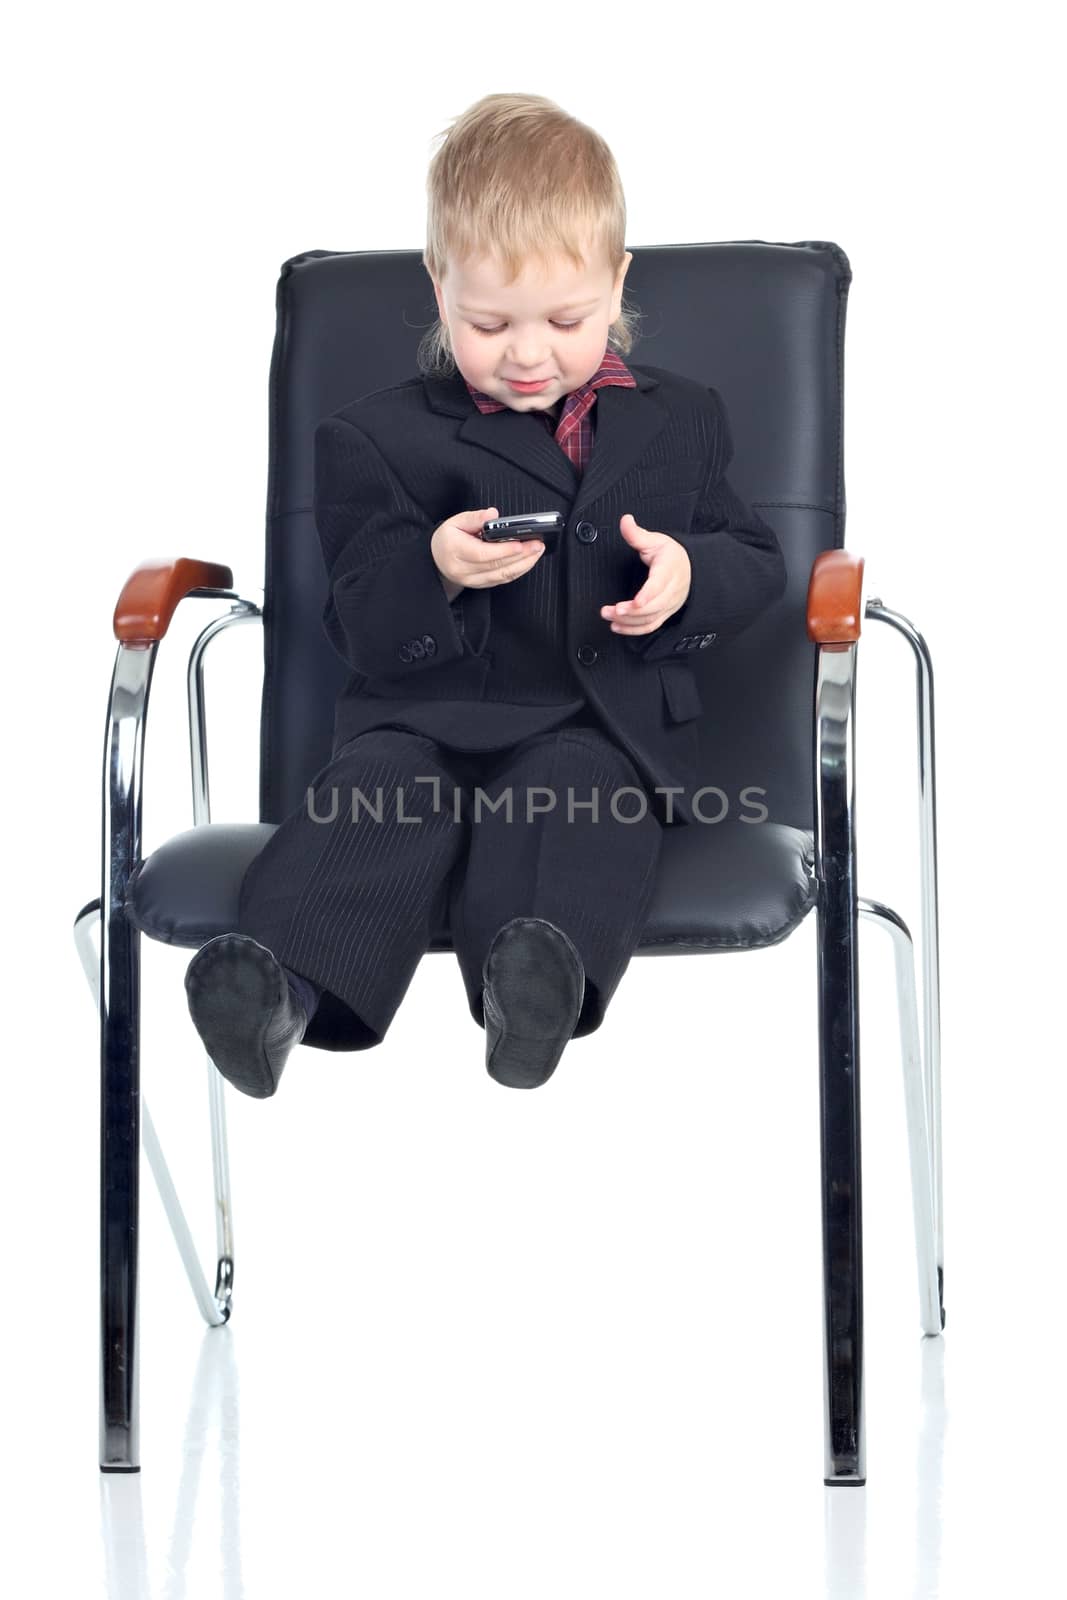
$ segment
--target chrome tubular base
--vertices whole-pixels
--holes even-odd
[[[903,1066],[920,1308],[920,1322],[925,1335],[939,1335],[944,1324],[941,1302],[941,1269],[936,1259],[933,1202],[933,1169],[917,1008],[914,956],[911,935],[901,918],[886,905],[860,898],[858,911],[885,929],[892,936],[895,962],[900,1043]]]
[[[141,1131],[140,1084],[140,934],[125,915],[126,886],[140,851],[144,715],[157,648],[154,643],[141,648],[119,645],[113,673],[103,779],[103,870],[99,996],[101,1056],[101,1349],[99,1457],[102,1470],[128,1470],[139,1466],[138,1285],[139,1164]]]
[[[126,915],[126,888],[141,851],[141,794],[144,732],[150,685],[158,643],[119,645],[112,680],[105,742],[102,803],[102,886],[100,898],[83,908],[74,921],[75,941],[98,1009],[101,1054],[100,1387],[99,1462],[102,1472],[139,1471],[138,1266],[139,1170],[143,1108],[145,1150],[198,1305],[209,1325],[222,1325],[230,1315],[233,1275],[232,1219],[222,1080],[208,1060],[217,1240],[217,1273],[214,1293],[209,1289],[157,1136],[140,1091],[140,933]],[[203,702],[203,653],[211,639],[233,622],[262,618],[260,609],[227,589],[192,589],[187,597],[230,598],[233,609],[203,630],[192,651],[188,670],[194,821],[209,821],[207,748]],[[94,960],[90,923],[95,920],[100,928],[99,959]]]
[[[909,1149],[921,1325],[925,1336],[936,1337],[945,1327],[941,1134],[940,1033],[933,674],[926,642],[909,621],[872,598],[862,614],[891,624],[909,640],[916,658],[922,909],[922,1049],[920,1043],[913,942],[904,921],[887,905],[858,897],[856,886],[855,762],[856,643],[821,644],[816,653],[815,734],[816,859],[824,1276],[824,1483],[865,1484],[863,1288],[858,983],[858,917],[862,913],[892,937]]]
[[[921,890],[923,1059],[925,1072],[926,1110],[931,1156],[934,1245],[940,1289],[940,1326],[944,1326],[944,1249],[941,1115],[941,1067],[935,751],[933,665],[925,639],[908,619],[886,607],[879,597],[870,598],[863,615],[893,626],[911,645],[916,665],[916,713]]]
[[[221,1257],[218,1263],[216,1290],[211,1294],[193,1239],[150,1114],[146,1097],[141,1095],[144,1149],[195,1298],[205,1321],[212,1326],[222,1325],[230,1315],[230,1287],[232,1283],[232,1261]],[[94,900],[79,916],[74,925],[74,937],[95,1004],[99,1008],[99,962],[93,950],[92,927],[100,925],[99,902]],[[225,1293],[220,1292],[221,1285],[226,1285]]]
[[[856,644],[822,645],[816,650],[814,784],[816,820],[814,843],[818,895],[816,904],[824,1316],[823,1323],[824,1478],[826,1485],[865,1483],[865,1449],[858,975],[854,808],[854,711]]]
[[[262,621],[262,611],[250,601],[237,600],[229,612],[213,619],[198,635],[191,650],[187,671],[187,688],[193,816],[194,826],[210,823],[210,800],[207,733],[204,684],[204,660],[208,645],[229,626],[248,621]],[[224,1091],[225,1081],[205,1051],[211,1129],[216,1226],[217,1272],[213,1299],[224,1320],[228,1317],[233,1285],[234,1249]],[[194,1284],[194,1291],[200,1301],[200,1293]]]

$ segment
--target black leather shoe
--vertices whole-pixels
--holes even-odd
[[[239,1090],[259,1099],[275,1094],[288,1053],[302,1038],[307,1026],[307,1013],[291,991],[285,971],[270,950],[247,935],[228,933],[209,939],[191,960],[184,979],[190,1014],[211,1059],[221,1074]]]
[[[518,916],[501,927],[494,936],[483,966],[483,1006],[486,1034],[486,1066],[490,1076],[503,1085],[520,1088],[540,1087],[552,1075],[580,1017],[586,979],[580,955],[569,937],[549,920]]]

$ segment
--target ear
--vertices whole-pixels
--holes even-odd
[[[447,322],[441,287],[437,280],[431,275],[431,281],[435,296],[439,316],[443,322]]]
[[[626,252],[617,274],[613,288],[613,299],[612,314],[610,319],[613,323],[621,313],[621,301],[625,277],[633,257],[632,252]]]

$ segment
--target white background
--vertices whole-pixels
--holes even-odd
[[[7,35],[5,318],[7,1091],[3,1099],[4,1379],[0,1577],[9,1594],[267,1599],[301,1592],[392,1597],[905,1596],[1063,1593],[1063,1192],[1061,705],[1064,369],[1059,83],[1044,9],[935,7],[386,8],[61,6],[24,13]],[[867,587],[923,631],[936,665],[947,1320],[943,1339],[921,1338],[891,952],[884,933],[861,920],[867,1487],[822,1486],[821,1261],[814,915],[785,944],[746,956],[634,960],[598,1034],[573,1044],[541,1092],[512,1094],[490,1080],[452,956],[425,958],[383,1047],[353,1055],[297,1050],[276,1099],[256,1103],[227,1090],[237,1233],[235,1316],[219,1333],[199,1321],[147,1169],[142,1181],[141,1474],[97,1472],[98,1067],[96,1022],[70,928],[100,885],[100,775],[116,598],[132,568],[153,555],[229,563],[242,594],[262,596],[268,380],[279,264],[299,251],[422,247],[425,173],[435,133],[485,92],[545,93],[606,136],[624,177],[630,246],[733,239],[834,240],[853,265],[846,338],[847,546],[867,559]],[[888,903],[919,931],[913,668],[905,641],[869,622],[858,653],[859,893]],[[181,987],[189,952],[144,941],[144,1090],[207,1257],[213,1243],[204,1065]],[[249,624],[211,647],[212,820],[256,820],[261,638]],[[212,602],[181,606],[157,661],[146,746],[144,854],[192,823],[184,713],[184,662]]]

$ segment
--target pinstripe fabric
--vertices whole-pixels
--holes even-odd
[[[493,934],[512,915],[543,915],[568,932],[582,957],[588,985],[575,1037],[595,1031],[640,938],[654,886],[662,829],[643,799],[637,771],[604,733],[574,720],[567,727],[534,736],[507,751],[462,756],[401,728],[378,728],[359,736],[315,776],[310,802],[287,817],[250,865],[242,884],[237,928],[267,946],[285,966],[315,982],[324,991],[303,1042],[326,1049],[364,1049],[381,1042],[446,909],[471,1016],[482,1026],[482,968]]]
[[[483,1025],[481,971],[494,932],[512,916],[543,916],[565,931],[579,950],[586,975],[586,993],[574,1038],[596,1030],[640,939],[654,887],[663,829],[641,797],[638,773],[604,732],[575,722],[534,737],[495,759],[480,784],[491,801],[512,794],[513,822],[487,814],[473,824],[466,864],[455,874],[449,906],[450,925],[472,1016]],[[556,801],[554,809],[526,820],[526,805],[549,804],[549,795]]]
[[[677,789],[673,821],[692,822],[689,796],[702,783],[694,721],[704,709],[686,651],[724,646],[782,595],[785,561],[774,532],[735,495],[724,474],[733,450],[724,405],[716,391],[664,369],[609,363],[605,352],[603,379],[629,376],[633,383],[604,381],[562,414],[556,433],[571,423],[576,460],[540,414],[505,408],[484,411],[462,376],[413,378],[363,397],[321,421],[315,431],[315,515],[329,586],[322,619],[328,638],[352,670],[335,710],[334,752],[375,725],[404,725],[460,752],[499,750],[583,712],[607,730],[650,786]],[[493,504],[504,514],[555,509],[565,515],[565,531],[520,581],[465,590],[450,604],[430,549],[434,530],[458,510]],[[618,526],[624,512],[679,541],[690,557],[691,589],[681,609],[648,635],[614,634],[599,608],[637,593],[649,572]]]
[[[570,935],[586,966],[587,994],[576,1035],[595,1030],[642,933],[667,813],[655,785],[677,787],[693,776],[700,697],[682,652],[705,635],[738,633],[781,593],[785,567],[774,533],[734,495],[723,475],[732,447],[721,398],[663,369],[629,368],[607,351],[597,376],[566,399],[558,421],[505,407],[458,381],[414,379],[367,397],[320,423],[315,434],[315,516],[329,582],[323,627],[353,672],[337,707],[333,755],[311,784],[312,801],[286,818],[244,876],[238,925],[324,991],[304,1040],[325,1049],[361,1049],[380,1042],[446,910],[471,1015],[482,1023],[481,970],[492,935],[512,915],[544,915]],[[451,606],[429,547],[434,528],[461,509],[493,505],[508,513],[559,508],[568,531],[520,582],[464,591]],[[647,637],[616,637],[599,616],[599,606],[634,595],[647,571],[617,527],[625,511],[682,542],[692,562],[691,594],[679,613]],[[513,816],[469,811],[476,785],[492,800],[512,789]],[[552,810],[527,815],[531,787],[555,797]],[[684,789],[674,797],[674,820],[691,821]],[[597,820],[580,804],[597,796]],[[614,790],[637,789],[612,807]],[[380,821],[366,812],[378,794]]]
[[[381,1041],[433,933],[444,885],[464,843],[462,828],[452,822],[455,782],[432,740],[397,730],[381,729],[366,733],[316,774],[308,801],[286,817],[246,871],[241,886],[237,929],[265,944],[284,965],[317,983],[324,991],[304,1039],[330,1048],[366,1048]]]

